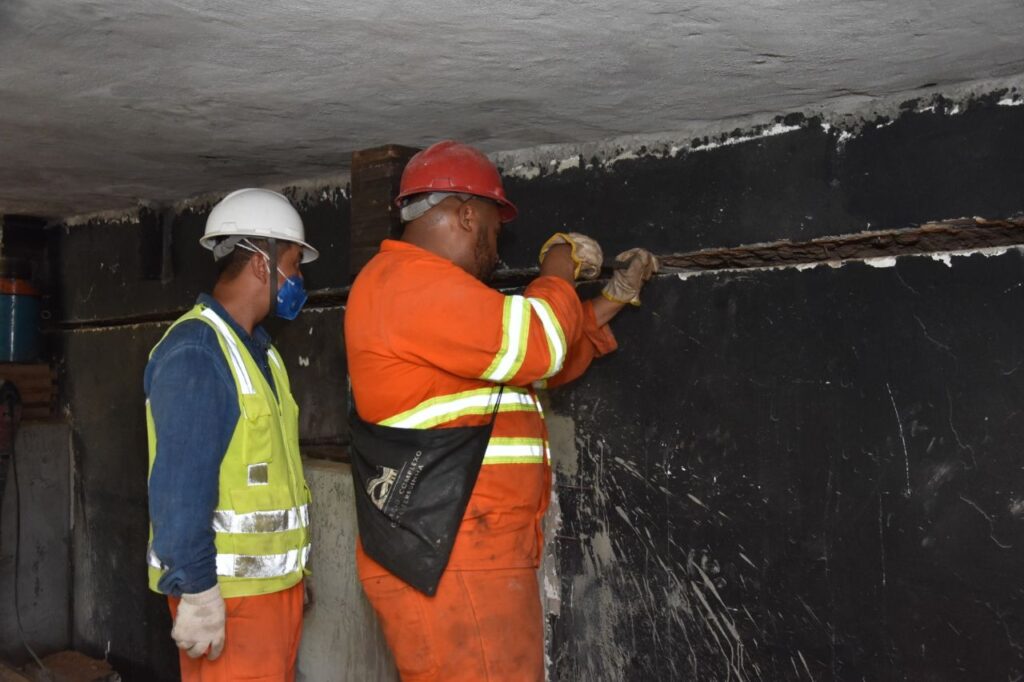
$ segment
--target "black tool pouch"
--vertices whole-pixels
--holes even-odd
[[[499,390],[489,424],[479,426],[432,429],[409,429],[381,426],[363,421],[353,409],[350,414],[351,442],[350,447],[358,526],[362,546],[367,555],[413,587],[430,596],[434,595],[450,556],[457,532],[475,484],[491,435],[504,387]]]

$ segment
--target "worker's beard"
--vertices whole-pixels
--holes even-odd
[[[477,265],[477,278],[482,281],[486,282],[490,279],[496,267],[498,260],[496,250],[491,249],[488,237],[487,230],[481,229],[478,234],[478,238],[475,246],[474,259]]]

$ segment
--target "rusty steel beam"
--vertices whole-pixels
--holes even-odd
[[[1024,244],[1024,219],[990,220],[978,219],[959,219],[928,223],[918,227],[870,232],[816,239],[805,242],[784,241],[766,244],[704,250],[689,253],[660,255],[659,259],[667,266],[692,271],[772,267],[952,251],[962,251]]]

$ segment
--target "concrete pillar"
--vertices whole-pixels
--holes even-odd
[[[40,656],[67,648],[69,644],[70,574],[69,546],[70,530],[70,480],[69,429],[65,423],[28,422],[22,425],[18,435],[15,454],[20,487],[21,521],[18,587],[21,621],[27,641]],[[15,593],[14,588],[16,499],[13,471],[9,471],[0,514],[0,657],[19,664],[30,660],[18,634],[15,616]]]

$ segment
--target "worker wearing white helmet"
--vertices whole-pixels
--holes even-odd
[[[299,454],[298,411],[282,359],[259,323],[270,314],[293,320],[307,300],[299,265],[315,260],[319,254],[306,240],[301,217],[285,196],[263,189],[243,189],[228,195],[211,210],[200,244],[214,253],[219,275],[211,294],[201,294],[195,307],[176,321],[153,350],[144,377],[149,437],[151,538],[148,555],[150,589],[168,596],[174,622],[171,635],[179,648],[182,680],[292,679],[300,636],[309,550],[309,497]]]

